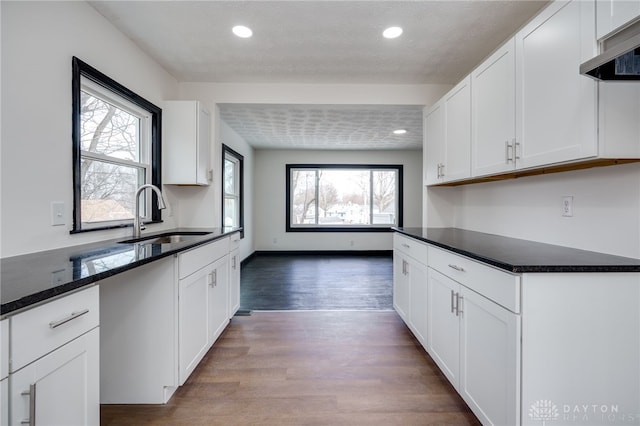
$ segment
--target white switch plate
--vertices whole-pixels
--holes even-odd
[[[51,202],[51,225],[56,226],[65,225],[65,219],[66,215],[65,206],[64,202]]]
[[[563,196],[562,199],[562,216],[567,217],[572,217],[573,215],[573,196]]]

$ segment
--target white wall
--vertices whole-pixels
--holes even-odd
[[[452,226],[472,230],[630,257],[640,258],[640,163],[614,166],[536,176],[450,188],[431,188],[427,190],[428,195],[427,226]],[[574,196],[574,217],[562,217],[561,212],[561,196]]]
[[[129,235],[132,228],[71,235],[73,200],[72,181],[71,96],[72,56],[76,56],[153,103],[159,104],[161,100],[175,98],[178,92],[178,82],[117,30],[85,2],[6,2],[1,2],[2,80],[2,156],[2,193],[1,252],[3,257]],[[66,208],[66,226],[50,226],[50,205],[52,201],[64,201]],[[174,227],[173,220],[164,213],[165,223],[148,227],[153,230]]]
[[[216,104],[223,103],[313,104],[386,105],[432,105],[452,87],[451,85],[388,85],[366,84],[311,84],[267,83],[263,84],[201,83],[181,82],[180,87],[180,99],[191,99],[200,100],[214,112],[212,126],[212,150],[214,170],[214,181],[209,188],[169,188],[177,205],[173,208],[178,212],[179,226],[219,226],[221,215],[221,176],[214,168],[221,163],[221,144],[226,138],[242,149],[236,151],[244,155],[250,148],[237,134],[230,133],[230,129],[220,119]],[[270,233],[274,224],[262,221],[264,211],[272,211],[280,207],[275,200],[264,199],[257,187],[264,181],[264,173],[271,173],[270,169],[264,170],[257,166],[258,155],[256,151],[255,166],[248,162],[245,154],[245,190],[251,179],[253,183],[253,197],[249,198],[249,190],[245,197],[245,238],[241,244],[241,255],[243,259],[255,250],[267,250],[273,248],[262,246],[258,239],[258,234],[263,232]],[[361,234],[359,238],[361,246],[355,249],[391,249],[388,236],[369,236],[367,242]],[[307,242],[301,245],[291,244],[287,247],[277,246],[278,250],[292,250],[306,248]],[[337,162],[333,153],[327,153],[328,162]],[[278,182],[284,195],[284,179]],[[419,212],[414,225],[420,226]],[[250,212],[254,212],[253,221],[249,223]],[[420,157],[413,151],[412,161]],[[318,237],[318,241],[328,239],[326,235]],[[421,200],[420,191],[414,196]],[[381,154],[364,153],[375,157]],[[308,158],[309,152],[305,152],[303,158]],[[285,151],[277,151],[278,156]],[[266,201],[260,205],[259,200]],[[253,176],[248,175],[253,170]]]
[[[392,233],[347,233],[315,232],[311,233],[297,232],[285,233],[285,203],[286,164],[302,163],[333,164],[403,164],[404,208],[404,227],[420,226],[422,201],[422,160],[420,151],[368,151],[364,152],[346,151],[277,150],[256,150],[255,157],[254,206],[255,240],[256,251],[283,250],[392,250]]]

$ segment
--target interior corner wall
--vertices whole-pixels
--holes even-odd
[[[285,191],[286,177],[286,164],[304,163],[319,164],[403,164],[403,171],[404,227],[421,227],[422,207],[422,157],[420,151],[326,151],[304,150],[255,150],[254,201],[255,245],[257,251],[277,251],[352,250],[359,251],[392,249],[392,234],[376,232],[286,232],[286,195]]]
[[[175,98],[179,89],[178,82],[86,2],[72,1],[13,2],[1,1],[1,64],[2,106],[1,203],[2,207],[1,238],[2,256],[6,257],[130,235],[131,228],[83,233],[71,235],[73,203],[72,158],[72,89],[72,56],[76,56],[158,106],[162,100]],[[51,203],[55,201],[63,201],[66,209],[65,226],[51,226]],[[149,231],[174,227],[173,218],[163,212],[164,224],[148,226]]]

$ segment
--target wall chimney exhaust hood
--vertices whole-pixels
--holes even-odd
[[[640,20],[625,28],[602,41],[600,45],[601,54],[581,64],[580,69],[580,74],[599,80],[607,81],[618,80],[640,80]]]

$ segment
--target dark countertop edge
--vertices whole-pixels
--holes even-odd
[[[121,267],[115,268],[108,271],[102,272],[48,289],[37,293],[30,294],[22,298],[7,302],[0,305],[0,320],[35,307],[59,297],[65,294],[78,291],[83,288],[91,285],[101,280],[136,268],[153,262],[202,245],[213,242],[241,231],[242,227],[218,234],[212,235],[204,235],[199,239],[181,244],[175,248],[166,251],[160,254],[147,258],[139,260]],[[155,235],[161,235],[169,233],[189,229],[187,228],[177,228],[145,234],[143,236],[148,237]],[[121,239],[107,240],[104,242],[105,246],[109,246]],[[95,248],[96,243],[90,243],[85,246]],[[77,247],[81,249],[82,245]]]
[[[407,236],[447,250],[487,264],[512,273],[596,273],[600,272],[613,273],[635,273],[640,272],[640,265],[515,265],[501,262],[491,258],[485,257],[480,254],[468,251],[421,236],[400,228],[393,227],[392,230]],[[511,238],[501,236],[501,238]]]

